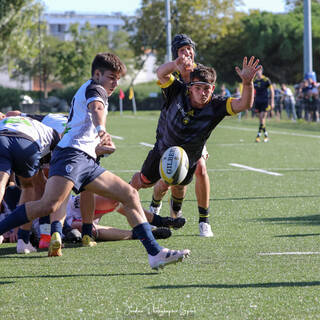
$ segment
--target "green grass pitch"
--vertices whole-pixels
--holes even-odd
[[[211,222],[215,237],[206,239],[198,237],[198,214],[193,182],[189,187],[183,208],[187,223],[183,229],[174,232],[171,238],[159,241],[161,245],[174,249],[191,248],[191,256],[180,264],[168,266],[159,273],[150,269],[145,251],[139,241],[105,242],[93,248],[65,246],[62,257],[48,258],[46,250],[27,255],[17,255],[13,244],[0,245],[0,319],[220,319],[320,319],[320,272],[320,231],[319,192],[320,170],[319,157],[320,141],[319,124],[314,124],[268,121],[270,143],[254,143],[258,123],[257,119],[239,120],[235,117],[224,120],[211,136],[206,145],[210,154],[207,165],[211,183]],[[104,166],[128,181],[134,172],[140,168],[150,148],[142,143],[154,144],[158,112],[140,112],[135,116],[128,112],[121,116],[116,113],[109,113],[107,129],[113,135],[124,139],[114,138],[117,148],[116,153],[103,161]],[[130,228],[124,218],[115,212],[103,217],[103,224],[124,228]],[[152,189],[140,191],[141,201],[145,207],[149,206]],[[231,163],[268,171],[259,172],[231,166]],[[167,197],[163,204],[162,215],[169,215]],[[267,172],[277,173],[281,175],[272,175]]]

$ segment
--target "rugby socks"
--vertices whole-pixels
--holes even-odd
[[[162,200],[158,200],[154,199],[154,196],[152,196],[152,200],[150,206],[155,207],[159,207],[161,204]]]
[[[261,124],[259,125],[258,136],[261,136],[261,132],[263,132],[265,136],[268,136],[268,134],[266,130],[266,126],[263,124]]]
[[[82,226],[82,238],[85,235],[91,236],[89,237],[92,238],[92,234],[93,224],[91,223],[83,223]]]
[[[2,221],[0,223],[0,235],[1,235],[6,232],[17,227],[27,223],[29,220],[26,213],[25,204],[24,204],[20,206],[19,206],[6,218]]]
[[[209,207],[207,208],[199,207],[198,205],[199,217],[199,223],[204,222],[209,224]]]
[[[133,238],[138,238],[141,242],[145,248],[148,254],[154,256],[158,254],[162,248],[157,242],[154,237],[152,233],[151,228],[149,223],[145,222],[145,223],[140,224],[133,228],[132,233],[133,231]]]
[[[61,237],[62,233],[62,225],[60,221],[55,221],[51,223],[51,235],[53,235],[53,233],[58,232],[60,235]]]
[[[182,198],[180,199],[173,196],[171,196],[171,208],[176,212],[180,211],[182,207],[182,205],[184,198]]]
[[[28,243],[30,240],[30,231],[28,230],[24,230],[19,228],[18,233],[18,239],[22,239],[26,245],[27,243],[28,245]]]

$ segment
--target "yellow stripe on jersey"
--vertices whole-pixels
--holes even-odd
[[[236,114],[232,109],[231,102],[234,98],[231,97],[227,99],[226,108],[227,112],[231,115],[235,115]]]
[[[175,78],[171,73],[170,78],[166,83],[163,84],[162,85],[158,79],[157,83],[160,87],[161,88],[163,89],[168,87],[174,82]]]

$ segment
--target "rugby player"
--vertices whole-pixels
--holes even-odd
[[[115,150],[111,137],[106,131],[106,120],[108,104],[108,98],[116,89],[119,80],[126,72],[126,67],[116,55],[109,53],[100,53],[93,59],[91,71],[92,78],[82,85],[76,93],[72,101],[66,130],[64,135],[54,151],[50,164],[49,176],[43,196],[40,200],[27,203],[16,208],[11,215],[0,223],[0,234],[33,220],[38,217],[45,216],[54,212],[66,202],[72,189],[78,193],[83,190],[116,200],[122,203],[125,215],[130,225],[148,253],[149,264],[154,270],[171,263],[179,262],[191,252],[187,250],[176,251],[161,247],[154,238],[142,208],[137,191],[119,177],[103,168],[96,163],[96,146],[100,145],[106,148],[106,153],[110,153]],[[49,256],[62,256],[61,241],[62,225],[58,219],[51,224],[52,235],[48,253]],[[86,224],[81,228],[87,228]]]
[[[40,169],[41,162],[54,148],[60,140],[60,136],[57,131],[31,118],[18,116],[20,117],[4,117],[0,122],[0,203],[2,202],[8,181],[13,172],[17,175],[22,189],[19,204],[22,204],[28,201],[36,200],[44,187],[45,181],[43,173]],[[30,232],[31,224],[26,224],[18,232],[17,253],[27,253],[37,251],[30,243]]]
[[[192,181],[192,177],[196,169],[198,161],[201,157],[203,148],[212,131],[225,116],[232,115],[251,108],[253,103],[253,79],[257,71],[262,67],[258,66],[259,60],[251,57],[249,61],[244,57],[242,70],[236,67],[236,71],[241,78],[243,87],[242,96],[237,99],[235,98],[217,97],[213,95],[216,78],[215,69],[199,65],[190,73],[190,83],[186,84],[173,77],[173,73],[177,71],[181,72],[190,67],[190,58],[184,54],[173,61],[162,65],[158,68],[157,73],[165,98],[165,107],[168,109],[163,120],[164,121],[162,134],[157,135],[157,140],[154,148],[149,153],[142,167],[141,172],[135,174],[132,179],[132,184],[138,188],[145,187],[149,187],[156,183],[160,178],[159,169],[159,162],[164,151],[171,146],[181,146],[187,152],[189,159],[189,170],[186,178],[180,185],[172,186],[172,192],[174,197],[178,199],[183,199],[186,192],[186,186]],[[165,194],[169,187],[165,182],[161,181],[158,185],[159,189],[157,194]]]
[[[268,133],[266,129],[266,122],[267,114],[269,110],[268,90],[270,90],[271,100],[271,110],[275,109],[274,108],[274,90],[270,79],[263,75],[263,69],[261,68],[257,73],[254,81],[255,95],[254,104],[255,110],[259,115],[259,126],[257,135],[255,141],[257,143],[261,141],[261,132],[265,133],[264,134],[264,142],[268,142],[269,138]]]
[[[195,173],[195,191],[198,204],[199,220],[199,235],[203,237],[212,237],[213,235],[209,220],[210,204],[210,182],[206,166],[206,161],[209,156],[206,146],[204,146],[202,155],[198,161]],[[174,76],[178,79],[186,83],[190,83],[190,73],[196,65],[194,62],[195,54],[195,44],[190,37],[184,34],[177,34],[172,41],[171,48],[173,59],[175,59],[184,55],[189,58],[189,62],[184,69],[179,72],[174,73]],[[182,203],[183,199],[176,198],[174,195],[174,186],[170,201],[170,212],[173,217],[182,216]],[[162,199],[164,195],[158,192],[161,190],[161,185],[160,186],[156,184],[154,188],[154,193],[150,207],[151,211],[157,213],[161,207]],[[167,110],[164,106],[161,111],[157,131],[157,137],[161,134],[163,121]],[[162,183],[162,180],[159,180],[158,184]]]

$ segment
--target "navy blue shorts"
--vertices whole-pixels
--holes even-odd
[[[159,170],[159,166],[162,154],[159,150],[156,143],[154,148],[149,152],[147,157],[143,164],[141,171],[142,175],[150,182],[147,183],[153,184],[157,182],[161,178]],[[179,184],[181,185],[188,185],[192,181],[195,170],[196,170],[197,162],[193,165],[193,166],[189,168],[186,178]]]
[[[28,139],[19,137],[11,136],[0,135],[0,171],[6,172],[10,175],[12,171],[16,173],[16,175],[26,178],[32,177],[36,174],[39,169],[40,165],[40,161],[41,155],[39,147],[37,143]]]
[[[74,186],[73,190],[75,193],[79,193],[84,190],[84,187],[95,179],[103,173],[106,170],[100,166],[96,163],[95,159],[91,157],[83,151],[73,148],[65,148],[55,147],[50,164],[49,177],[56,176],[61,176],[73,182]]]

